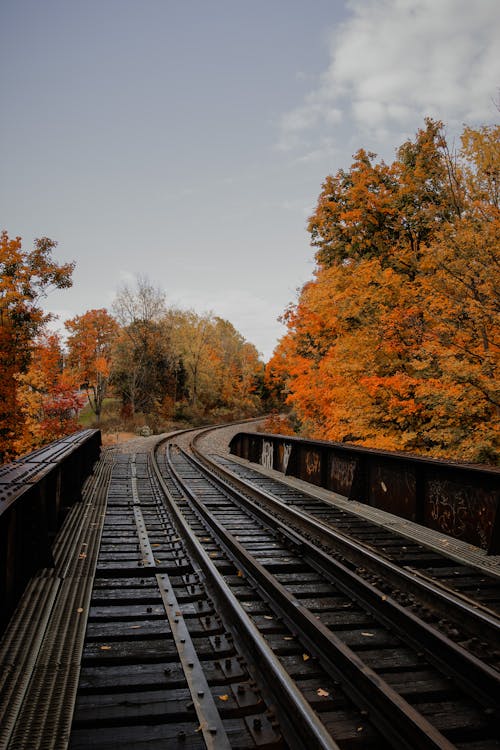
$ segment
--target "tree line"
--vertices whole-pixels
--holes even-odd
[[[4,230],[0,237],[0,463],[79,429],[78,418],[83,405],[88,403],[99,426],[106,398],[111,396],[120,403],[118,420],[124,425],[132,425],[139,414],[153,432],[174,419],[192,422],[219,421],[250,416],[260,412],[265,368],[255,347],[244,339],[230,322],[214,315],[168,307],[163,293],[144,278],[137,278],[136,288],[124,287],[118,292],[111,310],[93,309],[66,321],[66,339],[48,328],[52,316],[43,311],[42,300],[52,290],[70,287],[74,263],[58,264],[51,258],[56,242],[47,238],[37,239],[30,250],[23,249],[20,237],[11,239]]]
[[[388,165],[363,148],[356,153],[351,168],[326,177],[308,226],[316,259],[314,275],[282,316],[287,328],[266,369],[268,387],[291,408],[290,422],[301,435],[477,462],[498,463],[500,396],[498,380],[499,340],[500,126],[464,127],[459,150],[449,148],[442,123],[428,119],[415,136],[398,147],[395,160]]]
[[[285,403],[291,412],[286,425],[278,417],[268,423],[271,429],[368,446],[478,462],[499,462],[500,393],[498,383],[499,348],[500,126],[464,127],[459,150],[449,147],[442,122],[427,119],[423,128],[399,147],[391,164],[360,148],[350,168],[326,177],[308,226],[317,261],[314,274],[282,316],[287,328],[265,370],[254,346],[244,340],[231,323],[218,317],[168,307],[163,293],[143,278],[119,291],[111,311],[96,308],[66,322],[67,342],[47,328],[51,318],[41,304],[50,290],[70,287],[74,263],[57,264],[51,256],[56,243],[48,238],[37,239],[32,250],[23,249],[21,239],[0,234],[0,462],[76,429],[79,410],[87,400],[99,424],[107,395],[118,400],[123,421],[142,414],[154,431],[168,419],[221,420],[255,415],[272,401],[279,410]]]

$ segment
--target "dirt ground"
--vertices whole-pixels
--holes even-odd
[[[102,432],[102,446],[109,446],[124,442],[138,437],[136,433],[130,432],[114,432],[106,433]]]

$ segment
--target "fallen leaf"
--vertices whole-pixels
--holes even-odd
[[[85,610],[81,607],[80,607],[76,609],[77,614],[78,613],[81,613]]]
[[[83,559],[87,557],[87,554],[85,553],[80,553],[79,555],[79,559]]]
[[[218,698],[222,701],[227,701],[229,698],[230,697],[226,694],[222,695],[219,695]]]
[[[365,637],[374,637],[374,634],[369,632],[362,632],[361,635]]]
[[[284,636],[284,638],[282,639],[289,641],[293,640],[293,637],[291,636]]]
[[[306,661],[310,659],[310,656],[308,654],[304,653],[303,654],[303,660]]]
[[[244,577],[244,575],[243,571],[239,570],[238,569],[237,576],[237,577],[241,577],[240,578]]]
[[[268,615],[264,615],[264,619],[271,620],[275,619],[273,617]]]
[[[316,690],[318,696],[323,697],[327,697],[329,696],[329,692],[321,688],[318,688],[317,691]]]
[[[133,629],[138,629],[143,626],[140,625],[131,625],[130,628]]]
[[[211,557],[209,558],[215,558],[219,555],[218,554],[217,552],[211,552],[209,556]]]
[[[109,645],[102,645],[101,647],[100,645],[100,650],[111,650],[111,646]]]

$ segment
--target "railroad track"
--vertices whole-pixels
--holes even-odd
[[[400,532],[383,527],[366,519],[277,480],[224,456],[213,456],[213,465],[217,464],[227,470],[226,476],[236,476],[266,493],[270,494],[287,506],[298,510],[301,515],[310,517],[348,537],[353,538],[364,546],[374,549],[384,557],[398,565],[424,577],[429,578],[495,615],[500,616],[500,577],[461,563],[455,563],[450,557],[423,545],[407,537],[402,537]]]
[[[359,741],[364,748],[382,741],[394,747],[494,747],[497,734],[492,716],[500,703],[499,674],[368,582],[324,552],[228,486],[221,488],[220,481],[206,474],[206,468],[175,447],[168,448],[160,464],[167,483],[166,489],[198,538],[213,566],[225,572],[226,585],[233,587],[236,597],[251,596],[243,606],[253,617],[255,606],[259,612],[258,594],[273,609],[266,624],[257,614],[254,625],[262,627],[270,648],[276,646],[282,667],[284,641],[289,638],[292,681],[301,688],[297,668],[302,660],[314,659],[315,676],[300,693],[310,696],[312,686],[317,695],[330,699],[324,711],[313,701],[316,716],[329,715],[325,725],[339,744]],[[333,727],[341,725],[350,736],[336,737]],[[341,721],[334,718],[335,708],[344,712]],[[349,712],[354,721],[347,730]],[[368,733],[360,740],[359,730]]]
[[[204,454],[196,448],[196,438],[193,447],[197,458],[220,478],[314,542],[347,564],[355,567],[358,572],[406,606],[411,606],[431,623],[437,623],[452,638],[498,669],[500,665],[500,576],[473,567],[427,547],[393,530],[385,528],[355,514],[230,459],[225,456]]]
[[[84,506],[75,507],[55,548],[55,569],[40,573],[38,585],[51,605],[43,612],[34,598],[3,646],[8,680],[14,688],[3,697],[10,730],[0,738],[0,748],[136,749],[141,748],[242,748],[425,749],[498,750],[500,675],[469,643],[454,643],[431,610],[427,592],[417,607],[415,592],[406,596],[403,583],[387,583],[386,568],[422,581],[386,555],[376,568],[374,548],[365,559],[350,559],[338,540],[333,546],[330,525],[312,517],[299,529],[296,516],[311,516],[289,502],[275,503],[271,486],[253,488],[233,470],[221,480],[221,458],[215,474],[196,457],[180,436],[171,436],[152,449],[138,447],[136,452],[109,451],[84,495]],[[484,603],[475,610],[490,657],[498,623]],[[29,658],[30,668],[16,671],[16,660],[26,652],[25,630],[40,651]],[[462,598],[425,579],[423,588],[434,589],[432,597],[453,596],[464,610],[473,608]],[[35,612],[41,627],[31,627]]]
[[[149,454],[143,453],[116,457],[112,475],[83,653],[78,695],[74,712],[70,748],[159,747],[220,748],[265,746],[270,748],[282,746],[280,733],[229,633],[223,625],[203,582],[198,565],[187,557],[184,543],[165,505],[161,490],[152,473]]]

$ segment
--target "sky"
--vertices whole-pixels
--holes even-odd
[[[314,271],[314,254],[306,227],[326,176],[351,165],[353,152],[362,147],[391,162],[399,145],[415,134],[427,115],[445,122],[450,142],[456,144],[464,123],[473,126],[498,122],[500,94],[500,14],[495,0],[251,0],[0,0],[0,227],[31,249],[35,237],[47,236],[59,243],[53,255],[59,262],[76,261],[72,289],[52,292],[43,306],[64,320],[94,308],[110,308],[118,290],[143,276],[166,293],[166,304],[226,318],[267,360],[285,329],[278,319]]]

